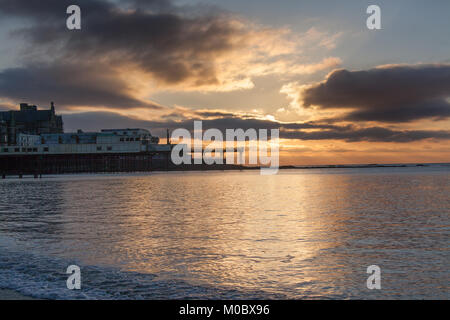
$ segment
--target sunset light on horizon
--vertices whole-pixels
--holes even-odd
[[[450,65],[447,54],[450,44],[438,31],[449,24],[439,19],[414,19],[413,6],[407,1],[379,1],[383,11],[383,29],[374,31],[365,27],[367,1],[353,2],[290,3],[277,9],[276,4],[269,1],[228,2],[170,1],[77,1],[82,8],[83,28],[74,32],[64,28],[65,19],[60,13],[71,1],[36,1],[22,2],[4,1],[0,2],[1,25],[0,38],[4,44],[0,61],[0,110],[16,110],[20,102],[29,102],[46,109],[53,100],[58,112],[64,116],[65,132],[94,131],[121,123],[128,127],[143,127],[164,138],[166,128],[171,130],[192,126],[193,120],[202,120],[207,128],[280,128],[280,163],[295,165],[377,163],[446,162],[450,156],[450,148],[447,143],[450,138]],[[433,4],[421,11],[426,17],[433,9]],[[433,45],[433,50],[423,51],[423,44]],[[410,28],[416,33],[410,38]]]

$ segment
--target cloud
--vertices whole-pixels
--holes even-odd
[[[363,141],[370,142],[390,142],[405,143],[423,140],[427,139],[448,140],[450,139],[450,131],[440,130],[396,130],[380,127],[370,127],[357,129],[353,128],[345,130],[325,130],[312,132],[298,131],[283,132],[280,136],[289,139],[312,140],[343,140],[347,142],[359,142]]]
[[[262,129],[280,129],[280,139],[289,139],[314,141],[325,140],[337,140],[349,142],[391,142],[404,143],[425,140],[425,139],[446,140],[450,140],[450,131],[440,130],[396,130],[380,127],[361,128],[351,125],[340,126],[327,124],[322,124],[310,122],[298,123],[282,123],[273,121],[257,119],[244,119],[237,116],[230,117],[226,116],[208,120],[202,120],[203,129],[216,128],[223,132],[227,129],[235,129],[240,128],[244,130],[252,128],[257,130]],[[93,131],[102,128],[127,127],[140,127],[150,129],[153,134],[164,137],[166,128],[173,130],[179,128],[184,128],[192,132],[193,128],[194,120],[201,120],[201,118],[195,118],[179,120],[165,119],[161,119],[157,121],[151,121],[136,119],[107,112],[86,112],[88,113],[69,114],[64,116],[64,122],[67,130],[73,131],[79,128]]]
[[[429,100],[416,103],[412,102],[410,104],[399,106],[396,105],[388,106],[387,105],[383,108],[364,110],[358,110],[348,113],[344,118],[345,120],[354,121],[370,121],[389,122],[393,123],[413,121],[419,119],[432,118],[436,120],[444,120],[450,117],[450,105],[445,99],[438,99],[436,100]]]
[[[229,20],[213,15],[209,16],[187,17],[174,13],[156,13],[146,10],[149,4],[130,11],[110,2],[95,0],[83,0],[77,1],[82,13],[82,29],[76,32],[67,30],[64,24],[65,10],[73,1],[63,0],[35,1],[37,0],[18,1],[1,0],[0,11],[6,14],[28,18],[36,22],[31,27],[22,29],[21,33],[34,45],[40,47],[53,46],[56,51],[52,54],[60,54],[66,59],[79,61],[89,59],[111,63],[129,63],[151,73],[161,81],[169,83],[176,83],[193,77],[199,82],[216,82],[214,65],[209,63],[212,57],[233,48],[232,37],[238,31]],[[135,5],[141,5],[145,2],[139,1]]]
[[[73,65],[55,63],[48,65],[44,64],[6,69],[0,72],[0,96],[13,101],[28,101],[37,104],[43,104],[48,105],[51,100],[57,101],[60,107],[74,106],[103,107],[124,109],[133,108],[140,108],[161,109],[162,107],[154,103],[133,98],[132,90],[125,81],[121,80],[120,76],[111,70],[106,71],[98,65]]]
[[[313,74],[319,71],[330,69],[334,68],[338,66],[342,63],[341,59],[334,57],[328,57],[330,58],[325,58],[321,61],[317,63],[315,63],[304,65],[296,65],[292,66],[290,72],[297,74]]]
[[[146,1],[132,0],[124,1],[78,0],[82,15],[82,29],[78,31],[69,31],[65,26],[65,9],[74,2],[70,0],[0,0],[0,14],[5,18],[17,17],[28,20],[32,25],[14,31],[14,37],[22,36],[30,45],[25,56],[26,59],[80,63],[90,61],[102,66],[106,69],[118,67],[140,73],[149,82],[155,80],[159,87],[175,88],[179,90],[226,91],[254,88],[253,77],[271,74],[308,74],[337,66],[341,61],[332,57],[319,62],[304,63],[304,58],[299,56],[300,47],[307,48],[313,46],[331,48],[337,39],[336,35],[321,32],[313,28],[301,35],[293,34],[289,29],[264,27],[216,9],[203,10],[200,6],[182,7],[176,6],[170,1],[156,0]]]
[[[305,108],[316,107],[320,109],[334,109],[351,110],[342,119],[357,121],[404,122],[429,118],[442,120],[450,117],[450,105],[448,99],[450,95],[450,64],[421,64],[419,65],[390,65],[362,71],[335,70],[328,75],[325,81],[311,85],[298,88],[299,92],[297,103]]]

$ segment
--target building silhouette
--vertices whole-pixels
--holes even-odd
[[[61,116],[56,115],[54,104],[52,101],[50,110],[38,110],[37,106],[21,102],[19,111],[13,110],[0,112],[0,144],[5,145],[13,145],[17,144],[18,135],[21,134],[37,135],[55,133],[63,133],[63,122]]]

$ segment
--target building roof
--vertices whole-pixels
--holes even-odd
[[[47,121],[51,119],[52,115],[52,111],[50,110],[36,110],[38,111],[31,110],[27,110],[25,111],[6,111],[0,112],[0,119],[3,120],[7,121],[11,121],[11,116],[13,112],[14,114],[14,118],[16,122],[26,122],[24,123],[39,121]]]

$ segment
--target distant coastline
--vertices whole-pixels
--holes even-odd
[[[278,167],[280,170],[297,169],[352,169],[375,168],[393,168],[416,167],[444,166],[450,167],[450,163],[406,163],[402,164],[359,164],[337,165],[286,165]],[[259,166],[242,166],[238,169],[251,170],[255,170],[262,168]]]
[[[400,167],[398,168],[405,167],[427,167],[437,165],[450,166],[450,163],[411,163],[409,164],[360,164],[338,165],[316,165],[296,166],[292,165],[280,166],[279,170],[280,169],[322,169],[343,168],[393,168]]]
[[[450,167],[450,163],[400,163],[398,164],[354,164],[332,165],[287,165],[279,166],[278,170],[306,169],[352,169],[375,168],[393,168],[416,167],[425,167],[441,165]],[[170,167],[168,171],[215,171],[238,170],[259,170],[265,167],[259,166],[236,165],[216,164],[211,165],[182,165]]]

